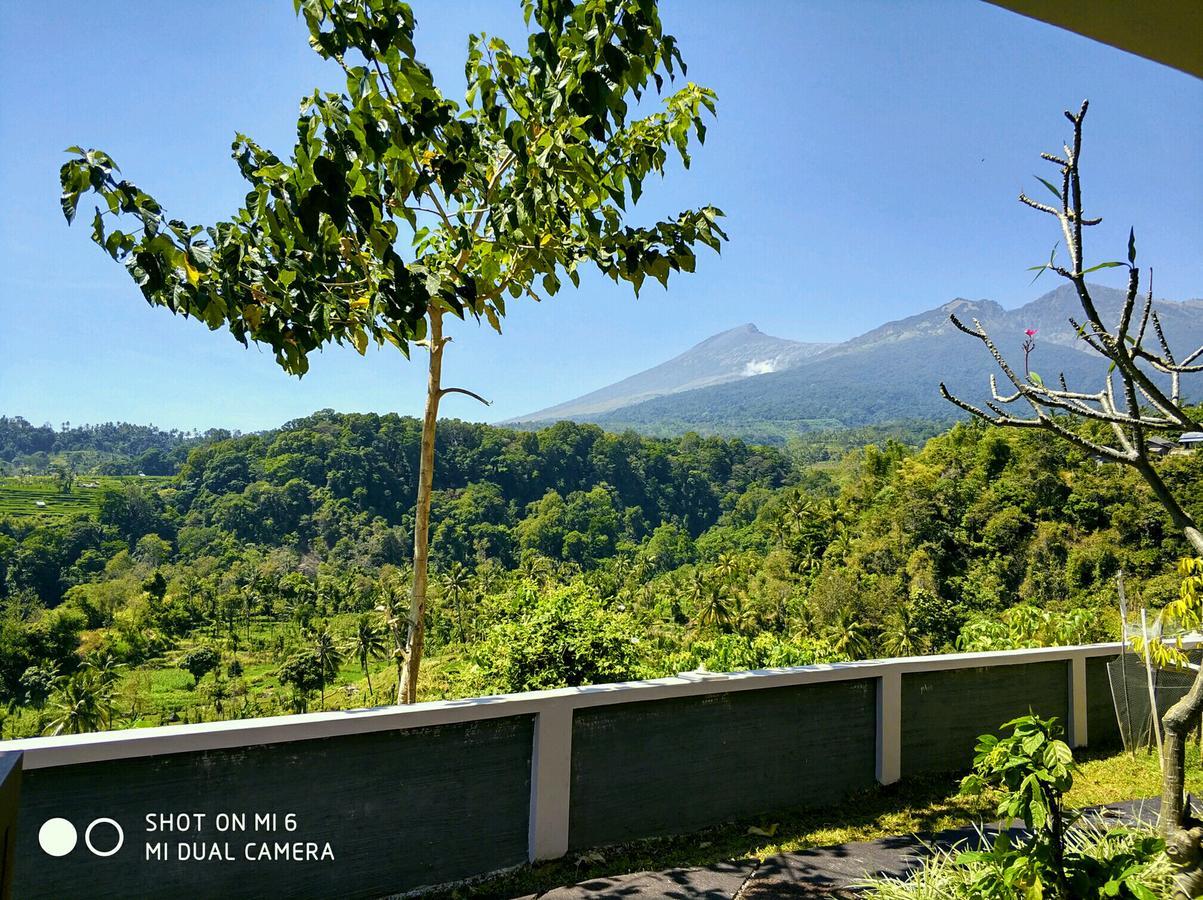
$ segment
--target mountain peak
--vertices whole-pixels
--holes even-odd
[[[1068,317],[1081,314],[1074,286],[1060,285],[1021,307],[1008,310],[993,300],[958,297],[919,313],[889,322],[838,345],[803,343],[765,335],[751,322],[714,334],[675,357],[606,387],[512,421],[532,423],[565,419],[596,422],[609,427],[659,430],[689,427],[708,432],[739,433],[751,422],[777,436],[813,425],[859,424],[910,418],[947,418],[958,413],[938,392],[941,382],[972,403],[988,399],[988,377],[995,365],[986,351],[951,325],[950,314],[968,323],[981,321],[1003,356],[1023,360],[1025,330],[1039,332],[1030,362],[1047,377],[1064,373],[1070,383],[1094,390],[1105,376],[1105,362],[1087,351]],[[1193,348],[1203,343],[1203,302],[1158,302],[1157,307],[1176,346]],[[1112,320],[1122,305],[1124,292],[1092,283],[1090,289],[1101,315]]]
[[[564,403],[510,420],[516,422],[533,422],[572,418],[583,419],[618,408],[662,396],[784,370],[827,349],[829,344],[799,342],[763,334],[755,324],[749,322],[712,335],[674,358],[615,383]]]
[[[939,312],[946,313],[975,312],[986,310],[991,312],[1002,311],[1002,306],[991,300],[971,300],[964,298],[957,298],[939,307]]]

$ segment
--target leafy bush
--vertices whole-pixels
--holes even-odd
[[[1097,872],[1092,893],[1074,894],[1074,900],[1090,900],[1107,897],[1147,900],[1172,896],[1172,871],[1167,859],[1159,850],[1161,842],[1155,835],[1141,830],[1125,829],[1105,830],[1093,823],[1082,823],[1069,832],[1066,843],[1067,857],[1090,862]],[[904,878],[880,878],[865,883],[865,900],[954,900],[961,897],[979,900],[1014,900],[1045,896],[1036,889],[1023,889],[1017,882],[1000,888],[1006,868],[1002,858],[989,854],[971,855],[956,848],[935,850],[918,869]]]
[[[598,599],[579,587],[554,588],[530,600],[518,620],[495,625],[475,655],[484,672],[490,689],[506,692],[534,690],[627,680],[639,676],[638,653],[639,629],[630,616],[618,610],[605,607]]]
[[[200,647],[191,651],[182,657],[180,661],[180,666],[191,674],[194,680],[194,688],[206,674],[214,669],[220,664],[220,654],[211,647]]]
[[[1001,727],[1012,731],[1003,737],[987,734],[978,738],[973,772],[962,781],[962,792],[978,794],[989,787],[1003,791],[997,811],[1007,825],[1017,819],[1023,821],[1028,835],[1013,843],[1011,834],[1003,830],[988,851],[965,851],[955,858],[959,864],[976,867],[970,896],[992,898],[1053,896],[1058,898],[1131,897],[1154,900],[1156,896],[1141,878],[1141,870],[1165,848],[1159,838],[1128,831],[1108,832],[1093,846],[1097,854],[1088,854],[1068,842],[1068,830],[1073,821],[1064,808],[1064,795],[1072,786],[1075,766],[1071,749],[1061,738],[1056,719],[1042,719],[1031,714],[1012,720]]]

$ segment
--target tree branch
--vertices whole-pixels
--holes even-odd
[[[453,387],[442,388],[440,392],[440,396],[444,396],[450,393],[457,393],[466,395],[475,399],[486,406],[491,406],[491,402],[478,394],[468,389]]]

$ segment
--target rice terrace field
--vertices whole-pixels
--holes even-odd
[[[80,515],[95,515],[103,489],[133,481],[145,484],[160,484],[170,479],[162,476],[96,476],[82,475],[76,477],[71,489],[62,491],[55,476],[0,476],[0,517],[34,517],[52,519],[62,519]]]

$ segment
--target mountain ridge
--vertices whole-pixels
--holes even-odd
[[[885,323],[848,340],[830,345],[801,344],[763,334],[750,323],[713,335],[679,356],[584,396],[508,421],[525,428],[567,418],[596,423],[610,430],[632,429],[646,433],[673,434],[688,430],[765,439],[819,427],[859,426],[908,419],[952,420],[962,414],[939,395],[939,384],[977,404],[988,398],[989,373],[996,370],[987,350],[967,335],[959,333],[948,318],[954,313],[967,324],[978,318],[1006,357],[1018,365],[1023,359],[1022,343],[1027,329],[1036,330],[1036,348],[1031,357],[1032,370],[1053,378],[1063,372],[1071,384],[1097,391],[1106,372],[1106,362],[1083,345],[1068,317],[1081,311],[1073,285],[1062,285],[1019,307],[1008,310],[993,300],[957,298],[916,314]],[[717,346],[723,349],[727,376],[708,384],[686,384],[681,387],[624,403],[612,401],[639,394],[640,378],[688,357],[703,357]],[[1176,352],[1188,351],[1203,344],[1203,299],[1179,301],[1154,301]],[[741,357],[734,341],[747,337],[759,348],[770,346],[762,339],[805,347],[805,353],[765,372],[736,372],[730,361]],[[1105,322],[1119,317],[1124,292],[1092,284],[1091,292]],[[579,402],[619,387],[605,409],[584,409]],[[1183,385],[1196,397],[1203,381],[1196,377]]]
[[[499,424],[515,424],[596,415],[657,397],[718,384],[744,377],[778,371],[829,348],[832,344],[802,342],[766,335],[752,323],[746,323],[710,336],[674,357],[606,386],[573,399]]]

